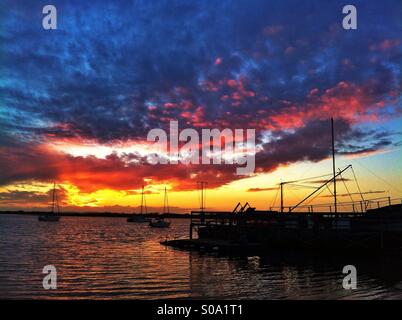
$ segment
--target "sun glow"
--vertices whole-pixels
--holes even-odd
[[[153,145],[149,143],[145,142],[137,141],[133,141],[124,143],[104,144],[100,144],[93,142],[72,142],[58,141],[53,143],[48,147],[59,152],[65,153],[75,157],[82,157],[93,156],[100,159],[104,159],[108,156],[114,154],[119,156],[131,154],[137,154],[143,157],[155,152]]]
[[[136,202],[134,196],[129,194],[127,191],[121,191],[117,190],[105,189],[98,190],[94,192],[86,193],[81,192],[76,186],[70,185],[64,185],[66,192],[66,201],[69,205],[81,207],[86,206],[92,207],[113,206],[117,205],[124,206],[132,206]]]

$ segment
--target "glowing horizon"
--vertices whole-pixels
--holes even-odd
[[[400,32],[400,3],[391,0],[379,7],[367,2],[357,30],[344,30],[340,19],[342,3],[337,0],[327,4],[314,0],[309,8],[295,0],[289,12],[289,4],[254,1],[250,4],[227,1],[212,4],[199,2],[184,5],[179,1],[171,1],[167,4],[143,3],[141,11],[132,2],[82,4],[59,0],[58,11],[62,14],[57,30],[44,30],[31,7],[24,2],[7,4],[14,16],[5,15],[0,38],[7,39],[0,48],[1,67],[0,82],[0,210],[32,210],[48,208],[53,181],[59,185],[62,207],[68,211],[136,211],[140,202],[140,189],[145,186],[148,207],[159,211],[164,198],[160,191],[167,185],[172,211],[186,212],[199,207],[196,181],[208,181],[207,208],[214,210],[232,210],[238,202],[249,203],[258,210],[279,206],[274,201],[279,182],[332,173],[330,119],[334,118],[338,168],[353,163],[363,193],[370,197],[402,197],[399,185],[402,179],[401,156],[402,94],[402,40]],[[147,158],[158,150],[146,138],[152,128],[168,131],[171,121],[176,121],[181,129],[189,128],[199,133],[204,129],[253,129],[256,133],[256,149],[242,154],[255,154],[255,172],[250,175],[236,175],[236,165],[150,164]],[[291,206],[307,195],[311,188],[288,187],[285,191],[285,206]],[[348,191],[340,179],[339,188],[340,201],[351,201]],[[327,190],[315,200],[318,204],[331,201]],[[358,201],[357,186],[348,180],[348,188]],[[319,7],[320,14],[311,11],[311,7]],[[235,159],[241,152],[225,159]]]

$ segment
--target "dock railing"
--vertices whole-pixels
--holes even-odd
[[[402,204],[402,198],[380,197],[360,201],[340,202],[337,203],[338,211],[348,213],[364,213],[372,209],[377,209],[393,205]],[[291,212],[298,213],[302,212],[311,213],[317,212],[324,213],[330,213],[334,212],[334,207],[333,203],[323,203],[325,204],[304,205],[297,207],[298,208]],[[283,210],[285,214],[286,213],[290,212],[293,206],[285,206]],[[269,207],[271,211],[280,211],[281,208],[278,206],[273,207]]]
[[[211,224],[236,224],[240,221],[255,220],[264,220],[265,216],[267,219],[272,214],[279,215],[281,207],[270,207],[269,210],[253,210],[240,212],[228,211],[191,211],[190,221],[193,226]],[[402,204],[402,198],[381,197],[364,200],[365,201],[342,202],[338,202],[338,208],[337,217],[348,216],[355,214],[360,215],[368,212],[371,210],[385,208]],[[297,210],[291,211],[292,206],[285,206],[283,212],[284,215],[313,214],[317,214],[329,216],[335,214],[333,210],[333,204],[317,204],[313,205],[306,205],[298,207]]]
[[[305,206],[298,208],[299,210],[290,212],[288,211],[281,212],[273,209],[264,211],[252,210],[242,212],[220,211],[191,211],[190,234],[190,239],[193,239],[193,229],[208,226],[214,227],[231,226],[247,227],[249,223],[256,224],[269,224],[277,228],[288,228],[292,222],[295,226],[311,228],[311,224],[316,225],[317,223],[332,229],[345,229],[345,223],[349,226],[349,220],[355,216],[360,216],[359,220],[363,225],[367,222],[364,228],[377,229],[379,220],[384,229],[388,229],[387,224],[395,222],[392,217],[379,215],[375,218],[369,213],[372,209],[374,213],[379,209],[385,213],[388,209],[393,211],[392,207],[397,205],[402,206],[402,198],[392,199],[389,197],[382,197],[356,202],[339,203],[338,205],[342,212],[338,211],[336,215],[331,209],[330,205],[320,204],[312,206]],[[337,218],[334,220],[329,220],[328,218]],[[367,213],[367,219],[363,218]],[[302,211],[303,208],[308,210]],[[347,207],[350,210],[346,211]]]

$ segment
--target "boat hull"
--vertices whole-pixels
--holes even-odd
[[[58,222],[60,220],[60,216],[52,215],[42,215],[38,217],[38,220],[44,222]]]
[[[149,223],[149,219],[145,217],[140,217],[134,216],[136,217],[131,217],[127,218],[127,222],[134,223]]]
[[[157,228],[166,228],[170,227],[170,225],[171,223],[167,221],[160,220],[158,221],[151,221],[149,225],[152,227]]]

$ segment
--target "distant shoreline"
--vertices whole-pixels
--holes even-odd
[[[141,215],[135,212],[134,214],[128,213],[123,213],[101,212],[60,212],[60,216],[84,217],[105,217],[122,218],[126,218],[135,215]],[[143,216],[152,218],[153,217],[158,217],[162,216],[166,218],[190,218],[190,213],[181,214],[177,213],[161,214],[154,212],[156,213],[151,213],[143,214]],[[42,211],[24,211],[18,210],[20,211],[0,211],[0,218],[3,214],[26,215],[40,215],[47,214],[50,212]]]

